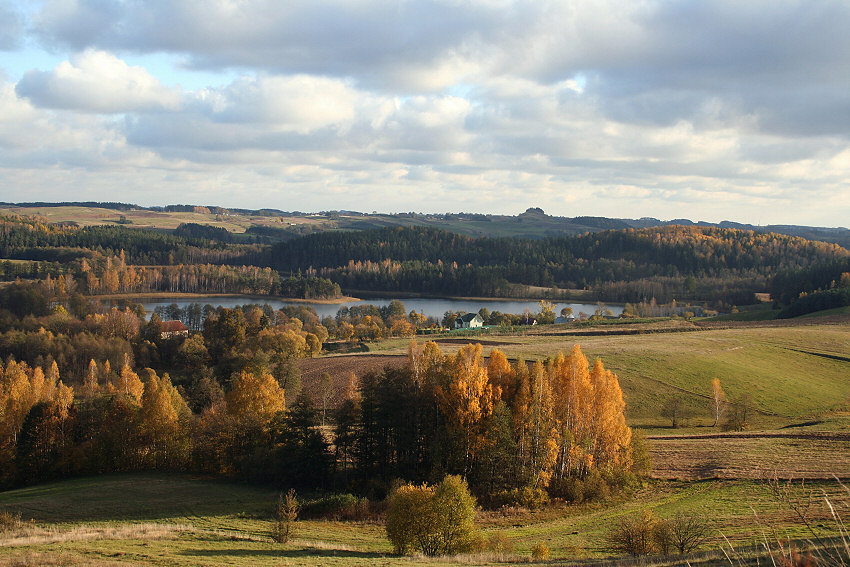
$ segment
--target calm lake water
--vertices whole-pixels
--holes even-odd
[[[538,302],[533,300],[503,300],[499,299],[471,300],[428,298],[400,298],[408,313],[412,310],[423,313],[427,316],[441,319],[446,311],[478,312],[483,306],[492,311],[521,314],[527,308],[533,313],[539,312]],[[193,303],[208,304],[230,308],[240,305],[251,304],[268,304],[276,309],[284,305],[302,305],[313,307],[321,318],[327,316],[334,316],[341,307],[369,304],[379,306],[389,305],[393,298],[374,298],[335,304],[313,303],[300,303],[262,298],[240,297],[202,297],[191,299],[167,299],[141,302],[147,312],[150,315],[158,305],[166,306],[175,303],[182,308]],[[587,304],[560,302],[555,304],[556,316],[563,307],[572,307],[575,317],[581,312],[593,314],[597,308],[596,304]],[[621,305],[607,305],[614,315],[619,315],[623,309]]]

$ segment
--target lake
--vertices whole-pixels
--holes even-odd
[[[527,308],[533,313],[540,312],[537,300],[469,299],[418,298],[397,298],[403,302],[408,313],[412,310],[422,313],[426,316],[441,319],[446,311],[463,312],[478,312],[483,306],[491,311],[520,314]],[[152,313],[157,306],[166,306],[175,303],[182,308],[192,303],[207,304],[229,308],[247,304],[268,304],[276,309],[286,305],[305,305],[315,309],[321,319],[326,316],[334,317],[341,307],[369,304],[379,306],[389,305],[393,298],[373,298],[336,304],[301,302],[292,302],[283,300],[249,297],[229,296],[231,297],[201,297],[190,299],[165,299],[141,302],[148,314]],[[563,307],[572,307],[575,316],[582,312],[592,315],[597,308],[596,304],[557,302],[555,309],[556,316]],[[616,317],[623,311],[622,306],[614,305],[606,305]]]

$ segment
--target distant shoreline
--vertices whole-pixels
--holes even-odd
[[[327,299],[310,299],[276,296],[224,293],[196,293],[162,292],[93,295],[85,297],[96,299],[108,300],[134,300],[139,302],[168,300],[169,299],[180,300],[214,298],[242,298],[259,301],[280,301],[294,303],[301,303],[324,304],[330,305],[357,302],[367,303],[372,299],[397,299],[403,302],[408,299],[444,300],[451,301],[473,301],[489,303],[512,302],[527,302],[545,300],[555,304],[579,304],[592,305],[598,302],[590,300],[534,297],[483,297],[422,294],[403,292],[388,292],[357,290],[349,290],[361,297],[346,295],[337,298]],[[615,302],[601,302],[605,305],[614,305],[621,306],[625,303]]]
[[[85,296],[92,299],[115,300],[130,299],[142,302],[149,299],[154,301],[172,299],[179,300],[213,298],[241,298],[257,300],[271,300],[298,303],[338,304],[358,301],[362,301],[357,297],[343,296],[337,298],[313,299],[296,298],[281,296],[238,294],[232,293],[186,293],[164,292],[153,292],[147,293],[108,294]]]

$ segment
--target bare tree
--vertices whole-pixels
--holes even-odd
[[[680,514],[665,522],[669,524],[673,543],[678,550],[682,554],[691,552],[705,542],[709,536],[709,525],[703,517],[693,516],[688,516]]]
[[[661,416],[672,421],[671,422],[672,428],[676,428],[679,426],[680,420],[686,417],[686,409],[681,399],[677,396],[672,397],[667,399],[661,409]]]
[[[655,549],[654,532],[658,521],[648,509],[633,517],[621,517],[614,529],[608,535],[608,544],[612,549],[626,553],[636,557],[651,554]]]

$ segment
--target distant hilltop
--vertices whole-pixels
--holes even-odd
[[[193,215],[184,222],[220,225],[225,218],[247,232],[281,232],[282,238],[327,230],[363,230],[393,226],[427,226],[470,236],[536,238],[569,236],[606,230],[648,228],[675,225],[729,228],[766,233],[770,232],[838,244],[850,250],[850,229],[842,227],[816,227],[797,225],[754,225],[729,221],[709,222],[679,218],[666,221],[651,217],[633,219],[590,216],[565,217],[548,215],[541,207],[531,207],[516,216],[461,212],[431,213],[368,213],[346,210],[334,210],[315,212],[287,211],[271,208],[255,209],[227,208],[211,205],[177,204],[147,207],[134,204],[110,202],[36,202],[0,203],[0,208],[13,210],[21,214],[40,214],[38,210],[50,208],[55,214],[49,214],[51,222],[73,221],[74,211],[69,209],[67,215],[60,214],[59,207],[71,208],[102,209],[119,212],[130,226],[151,226],[152,219],[148,215],[143,223],[133,220],[133,212]],[[236,226],[226,226],[230,231]]]

